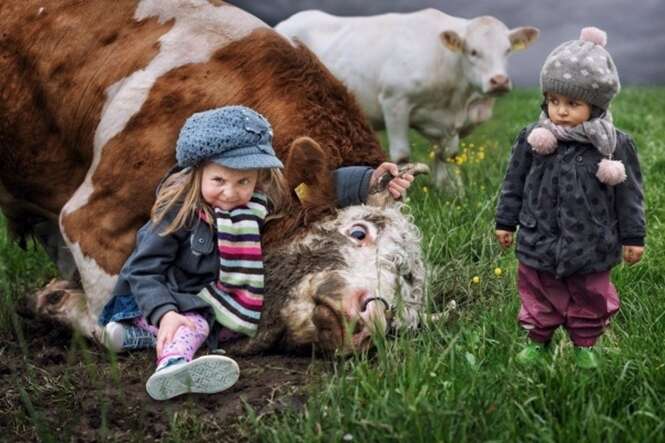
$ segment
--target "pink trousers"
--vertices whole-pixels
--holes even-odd
[[[529,331],[529,338],[536,342],[545,343],[550,340],[557,327],[563,326],[576,346],[590,347],[594,345],[609,323],[610,317],[618,311],[620,303],[617,292],[610,280],[610,271],[569,276],[565,278],[558,279],[551,273],[539,271],[519,262],[517,282],[521,303],[518,320],[522,327]]]

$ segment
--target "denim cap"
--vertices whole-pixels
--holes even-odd
[[[196,166],[205,161],[211,161],[226,167],[243,170],[250,169],[283,168],[282,162],[278,159],[272,146],[272,129],[268,121],[261,115],[252,109],[242,106],[227,106],[196,113],[187,119],[180,132],[176,145],[176,155],[177,165],[181,168]]]

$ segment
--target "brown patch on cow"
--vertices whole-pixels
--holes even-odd
[[[119,35],[119,31],[113,31],[108,34],[107,34],[100,39],[100,43],[104,46],[108,45],[114,42],[118,39]]]
[[[137,22],[132,18],[136,2],[125,0],[114,4],[113,13],[94,2],[74,2],[48,3],[48,12],[35,19],[37,10],[45,4],[41,1],[1,2],[0,7],[2,19],[0,41],[0,178],[14,198],[24,200],[57,214],[82,181],[92,159],[94,133],[99,121],[107,87],[148,64],[159,50],[151,45],[172,27],[172,22],[160,24],[156,18]],[[101,45],[98,40],[100,35],[110,36],[115,32],[118,36]],[[131,36],[131,41],[125,40],[122,36]]]
[[[316,326],[317,334],[317,345],[325,352],[332,352],[339,348],[343,345],[345,331],[343,324],[338,317],[334,309],[325,304],[320,304],[315,307],[312,320]]]
[[[335,274],[331,274],[329,278],[322,284],[318,286],[315,292],[315,296],[318,298],[326,297],[334,296],[332,297],[337,297],[340,295],[340,291],[346,286],[345,282],[342,278]]]
[[[280,158],[285,159],[294,139],[304,135],[313,138],[322,148],[330,169],[349,164],[378,165],[386,157],[351,94],[323,66],[309,50],[294,47],[270,29],[260,29],[244,38],[218,50],[209,62],[184,66],[171,70],[156,81],[140,111],[131,118],[124,130],[106,144],[102,158],[93,179],[94,191],[87,204],[64,219],[67,234],[72,241],[79,242],[84,253],[95,258],[96,262],[108,273],[117,273],[134,246],[135,231],[148,219],[149,209],[154,199],[154,190],[162,175],[175,163],[174,148],[178,133],[185,120],[193,113],[229,104],[242,104],[254,108],[268,118],[274,129],[273,145]],[[287,216],[267,223],[263,239],[266,245],[288,239],[301,226],[313,222],[330,213],[336,204],[333,192],[326,192],[326,201],[318,202],[315,207],[303,208],[293,195],[292,208]],[[137,168],[126,168],[126,161],[131,158],[135,165],[144,165]],[[165,103],[173,106],[165,112]],[[114,227],[111,232],[105,226]]]

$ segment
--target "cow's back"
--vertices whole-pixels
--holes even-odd
[[[448,51],[442,46],[439,35],[445,29],[463,29],[468,20],[453,17],[432,8],[411,13],[393,13],[362,17],[340,17],[316,11],[303,11],[278,24],[275,29],[289,38],[300,41],[314,51],[324,63],[355,95],[366,115],[378,129],[383,126],[383,114],[378,96],[394,93],[402,93],[408,89],[411,94],[418,94],[418,85],[422,85],[423,93],[427,95],[444,72],[452,70],[447,65],[454,63]]]
[[[295,48],[258,19],[228,4],[213,5],[203,0],[173,1],[146,0],[139,2],[124,0],[103,2],[30,2],[4,2],[0,10],[3,19],[0,62],[2,99],[0,105],[1,130],[0,173],[7,192],[57,214],[64,207],[60,222],[78,263],[89,258],[111,275],[117,272],[133,246],[136,229],[146,221],[158,180],[173,165],[175,139],[185,119],[194,112],[230,104],[245,104],[266,115],[273,125],[275,150],[284,158],[293,139],[306,134],[319,142],[329,157],[330,168],[356,163],[377,165],[385,156],[351,95],[307,50]]]

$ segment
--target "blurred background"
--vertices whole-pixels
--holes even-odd
[[[299,11],[310,9],[318,9],[333,14],[346,16],[379,14],[389,12],[410,12],[430,7],[458,17],[471,18],[481,15],[492,15],[503,21],[509,28],[525,25],[537,26],[541,31],[540,39],[527,50],[512,55],[509,65],[509,73],[516,87],[536,86],[541,66],[547,54],[555,47],[564,41],[578,38],[580,29],[585,26],[596,26],[608,32],[607,48],[617,65],[622,85],[665,85],[665,0],[561,0],[555,1],[487,0],[482,1],[456,0],[439,1],[425,0],[381,0],[369,1],[347,0],[273,0],[269,2],[253,0],[229,0],[234,4],[254,14],[272,26]]]

